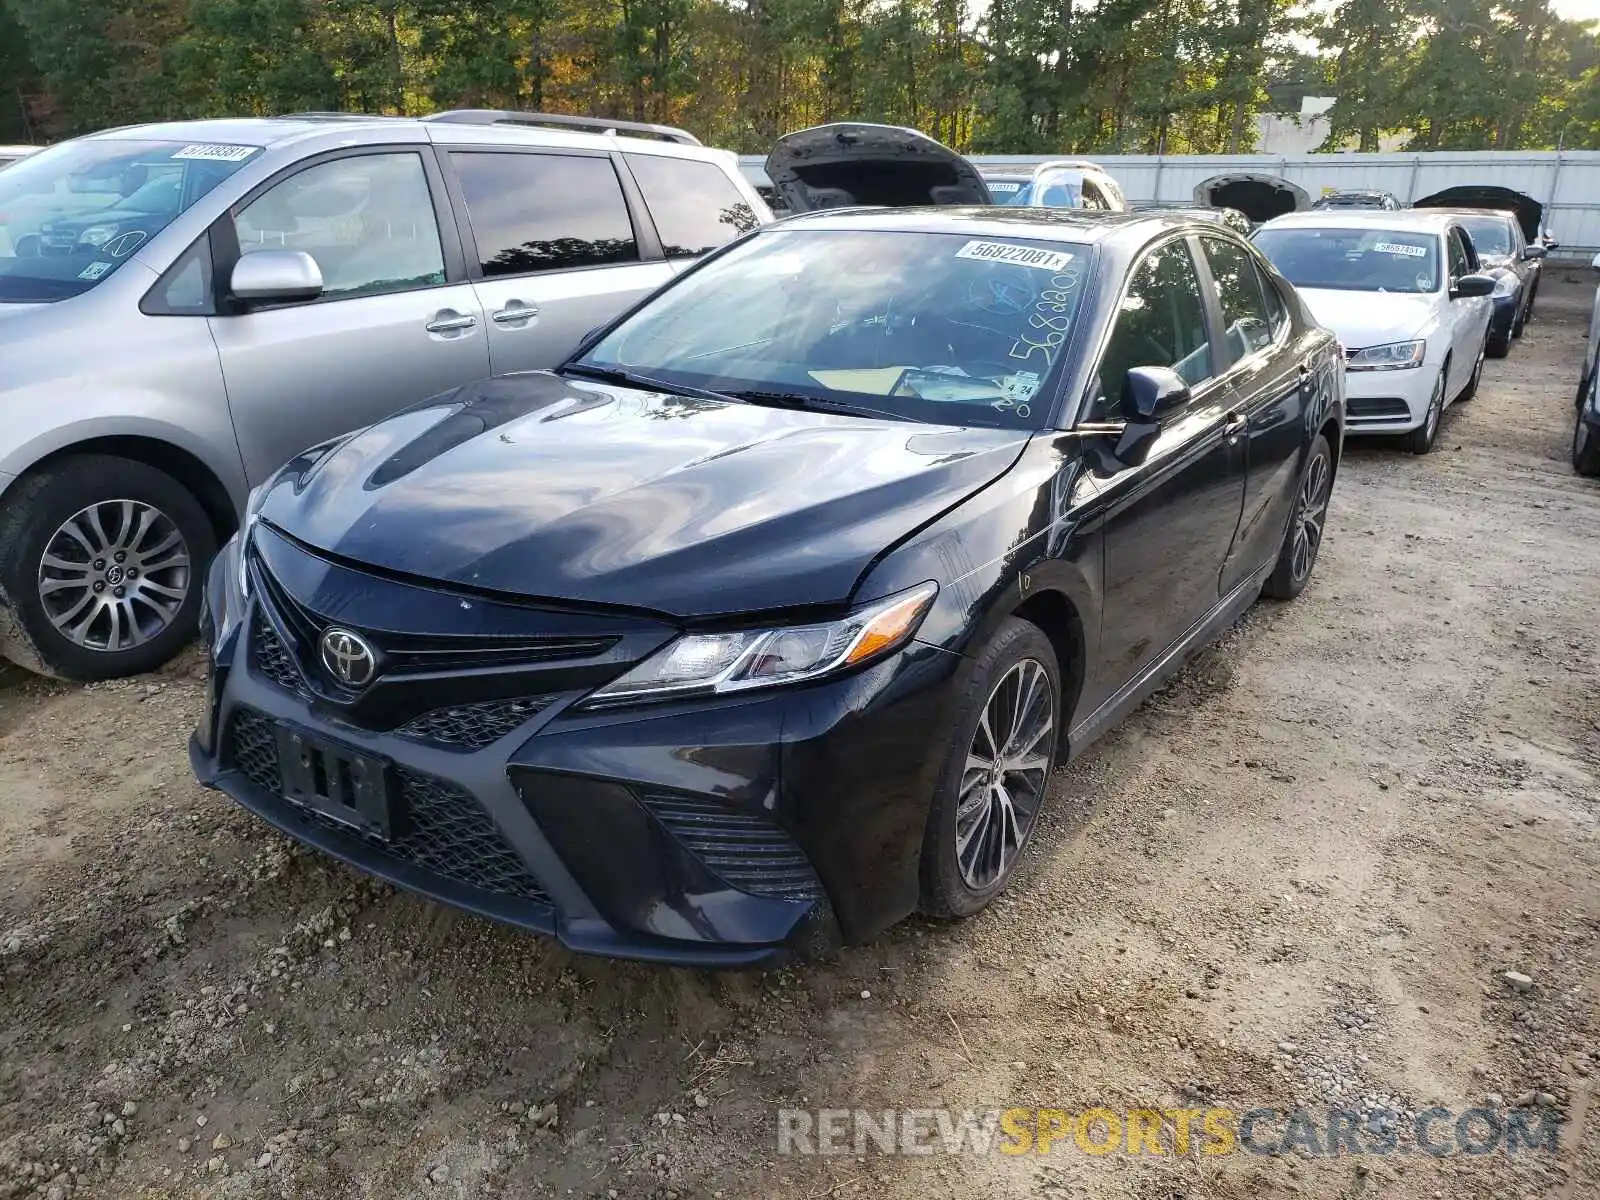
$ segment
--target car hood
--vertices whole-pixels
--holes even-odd
[[[991,205],[994,201],[985,181],[973,164],[959,153],[913,129],[871,123],[843,122],[804,129],[785,135],[774,144],[764,168],[776,192],[791,213],[850,206]]]
[[[1332,330],[1345,347],[1354,349],[1407,340],[1417,335],[1434,315],[1437,298],[1431,294],[1381,293],[1366,291],[1305,288],[1296,289],[1318,323]]]
[[[1413,208],[1444,208],[1481,209],[1514,213],[1529,243],[1535,242],[1542,231],[1544,206],[1526,194],[1507,187],[1492,185],[1463,185],[1449,188],[1414,201]]]
[[[640,391],[532,373],[487,380],[394,416],[321,453],[302,456],[282,471],[260,502],[259,518],[310,547],[352,562],[472,589],[550,600],[622,606],[683,617],[845,603],[865,569],[889,547],[997,478],[1013,464],[1031,436],[1022,431],[949,427],[761,407]]]
[[[52,218],[44,223],[43,228],[54,231],[73,230],[83,230],[99,224],[115,224],[146,221],[159,218],[162,214],[126,208],[104,208]]]

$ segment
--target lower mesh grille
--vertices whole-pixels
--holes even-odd
[[[682,844],[731,887],[751,894],[792,899],[816,899],[822,897],[822,888],[806,855],[776,822],[757,814],[737,811],[704,798],[657,792],[641,793],[640,801]]]
[[[289,651],[270,623],[258,615],[252,632],[253,659],[256,670],[279,687],[296,694],[304,695],[306,690],[304,680]]]
[[[1406,401],[1396,398],[1350,397],[1347,400],[1347,412],[1350,417],[1359,418],[1405,418],[1410,416],[1410,409]]]
[[[463,751],[476,751],[513,732],[550,704],[551,697],[487,702],[436,709],[413,718],[395,731],[401,736]]]
[[[469,887],[486,892],[548,904],[549,899],[486,812],[467,792],[446,782],[402,768],[396,768],[394,835],[389,841],[369,843],[373,849]],[[269,721],[247,710],[238,710],[229,724],[228,761],[257,787],[277,796],[281,790],[276,733]],[[348,836],[359,836],[350,829],[309,810],[296,809],[303,818]]]

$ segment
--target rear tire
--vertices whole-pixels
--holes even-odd
[[[1014,616],[1003,623],[991,642],[977,655],[958,690],[948,752],[931,804],[922,853],[920,910],[932,916],[956,918],[974,915],[1004,891],[1028,844],[1053,776],[1063,721],[1059,664],[1050,641],[1038,626]],[[1017,698],[1024,700],[1022,715],[1014,720]]]
[[[1508,331],[1504,336],[1490,336],[1486,343],[1486,353],[1489,358],[1503,359],[1509,356],[1512,340],[1512,334]]]
[[[1333,463],[1331,449],[1325,437],[1319,434],[1314,441],[1299,480],[1294,506],[1274,571],[1263,587],[1263,594],[1273,599],[1292,600],[1301,593],[1309,581],[1317,560],[1323,535],[1333,476]]]
[[[154,670],[175,655],[195,633],[205,572],[216,552],[216,534],[202,506],[188,490],[167,474],[138,461],[102,455],[85,455],[63,461],[16,483],[0,503],[0,587],[9,603],[7,628],[0,628],[0,651],[19,665],[39,673],[72,680],[104,680]]]
[[[1473,373],[1467,385],[1456,399],[1457,403],[1469,401],[1476,395],[1480,384],[1487,352],[1487,343],[1481,349],[1475,365]]]
[[[1571,458],[1574,471],[1581,476],[1591,478],[1600,478],[1600,436],[1593,427],[1584,421],[1580,410],[1576,420],[1572,445]]]

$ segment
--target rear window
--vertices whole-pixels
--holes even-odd
[[[627,155],[627,161],[649,210],[668,258],[702,255],[757,227],[757,215],[725,173],[712,162],[655,155]]]
[[[480,152],[453,152],[449,158],[461,185],[483,275],[493,277],[638,261],[638,246],[619,181],[609,158],[566,155]]]

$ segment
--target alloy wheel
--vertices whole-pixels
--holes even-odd
[[[57,632],[76,645],[91,650],[111,652],[134,648],[161,634],[177,618],[191,587],[192,562],[189,547],[174,521],[160,509],[140,501],[119,498],[87,506],[65,521],[48,540],[40,562],[37,587],[43,610]]]
[[[1303,478],[1297,503],[1290,564],[1293,581],[1297,584],[1302,583],[1309,575],[1315,563],[1320,546],[1328,502],[1331,471],[1329,459],[1319,452],[1308,465]]]
[[[1025,843],[1047,788],[1055,726],[1055,700],[1048,673],[1038,661],[1029,657],[1013,665],[997,683],[986,702],[969,750],[962,778],[955,820],[956,860],[964,883],[975,891],[985,891],[1007,875]]]
[[[1442,413],[1444,386],[1444,372],[1442,369],[1429,403],[1429,407],[1425,418],[1426,426],[1426,440],[1430,443],[1434,440]]]

